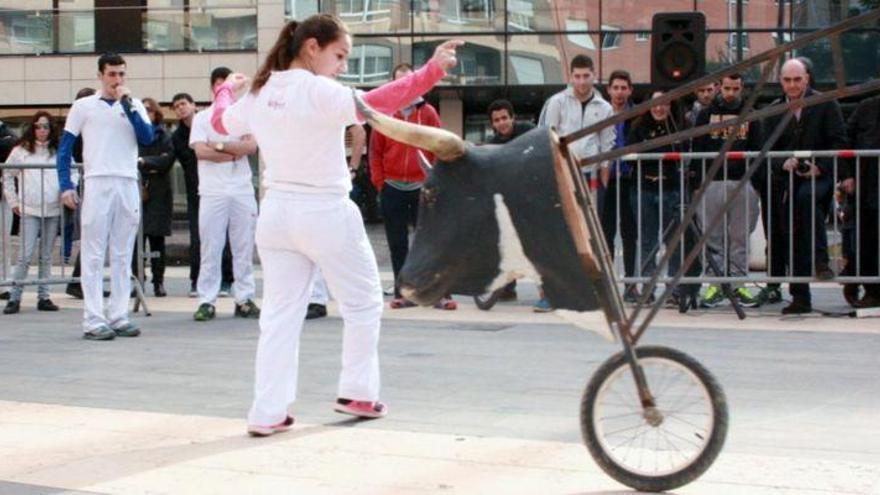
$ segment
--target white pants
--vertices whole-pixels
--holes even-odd
[[[84,298],[84,313],[83,330],[90,331],[104,324],[116,329],[128,322],[128,308],[131,285],[131,260],[140,217],[140,200],[137,180],[128,178],[104,176],[86,178],[81,216],[81,282]],[[111,269],[111,299],[105,315],[103,300],[103,272],[105,253],[108,249]]]
[[[255,285],[253,271],[254,232],[257,213],[257,205],[254,195],[217,196],[207,195],[199,197],[199,232],[201,247],[201,258],[197,289],[201,303],[215,304],[221,286],[221,269],[222,255],[228,232],[233,261],[233,273],[234,277],[233,292],[236,302],[241,303],[255,298]]]
[[[309,300],[309,304],[318,304],[326,306],[330,298],[328,289],[325,281],[320,269],[316,268],[311,286],[311,290]]]
[[[256,238],[263,268],[264,286],[263,306],[260,319],[260,336],[256,355],[255,398],[248,417],[249,424],[272,425],[283,420],[296,395],[300,335],[315,271],[319,267],[339,305],[344,324],[342,351],[342,368],[337,389],[338,397],[356,400],[374,401],[378,399],[380,384],[378,354],[378,345],[382,304],[382,293],[376,259],[365,232],[361,215],[355,204],[343,196],[298,194],[269,191],[262,203]]]

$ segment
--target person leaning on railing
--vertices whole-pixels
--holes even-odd
[[[13,277],[17,282],[27,278],[28,267],[39,237],[40,238],[39,279],[46,279],[50,276],[53,246],[58,232],[61,209],[58,178],[54,168],[42,169],[5,169],[3,182],[4,192],[14,214],[21,218],[21,246],[19,259]],[[58,136],[48,112],[40,111],[33,116],[19,143],[10,153],[5,163],[20,165],[46,165],[54,162],[58,143]],[[39,284],[38,289],[38,300],[37,309],[41,311],[58,311],[59,307],[50,300],[48,284]],[[20,312],[22,286],[15,285],[10,292],[10,298],[3,311],[5,315]]]

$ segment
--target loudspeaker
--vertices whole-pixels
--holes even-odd
[[[700,78],[705,72],[706,19],[702,12],[682,12],[680,13],[658,13],[653,16],[652,27],[651,60],[651,79],[652,85],[663,88],[673,87]]]

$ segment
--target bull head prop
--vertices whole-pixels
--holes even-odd
[[[539,127],[506,144],[473,146],[447,130],[413,124],[386,116],[371,108],[355,93],[357,108],[374,130],[394,140],[432,152],[439,160],[427,172],[427,179],[422,189],[415,237],[398,281],[404,297],[423,305],[431,305],[448,293],[475,295],[495,290],[518,278],[527,277],[539,283],[553,307],[581,312],[600,309],[596,292],[598,271],[589,269],[590,263],[584,263],[583,241],[577,243],[572,233],[573,221],[560,194],[562,181],[557,177],[561,158],[558,141],[550,129]]]

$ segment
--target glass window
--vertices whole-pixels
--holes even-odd
[[[645,42],[650,40],[650,33],[648,32],[640,32],[635,34],[635,41],[638,42]]]
[[[507,85],[554,84],[564,84],[565,80],[563,65],[560,61],[564,58],[560,50],[564,39],[564,35],[518,35],[510,36],[507,43],[509,63],[507,69]]]
[[[184,0],[148,0],[146,11],[143,16],[143,46],[146,51],[153,51],[184,50],[185,29]]]
[[[694,0],[666,0],[662,2],[650,2],[650,8],[646,8],[646,2],[642,0],[603,0],[601,4],[602,10],[602,22],[616,26],[625,26],[627,30],[651,29],[653,14],[661,12],[689,12],[694,10]],[[723,0],[710,0],[716,2],[725,8],[727,3]]]
[[[619,27],[607,25],[602,25],[602,31],[601,35],[602,41],[602,49],[604,50],[616,48],[620,46],[621,38]]]
[[[789,25],[790,5],[784,5],[780,13],[779,3],[766,0],[749,2],[748,0],[743,0],[742,28],[761,29],[776,27],[781,14],[784,27]],[[705,14],[708,29],[737,29],[737,5],[736,0],[697,0],[697,9]]]
[[[52,6],[51,1],[0,1],[0,53],[9,54],[46,53],[53,51],[53,15],[51,11]]]
[[[95,21],[93,12],[62,12],[58,12],[58,50],[62,53],[90,53],[95,51]]]
[[[285,16],[289,19],[294,19],[301,20],[306,18],[319,12],[319,7],[318,0],[285,0]]]
[[[534,31],[537,26],[537,22],[534,3],[528,0],[508,0],[508,29],[512,31]]]
[[[503,42],[500,36],[471,36],[469,37],[462,37],[467,43],[457,51],[458,63],[442,81],[447,84],[460,85],[493,85],[504,84],[503,59]],[[434,50],[439,43],[446,40],[446,38],[414,42],[413,47],[413,63],[417,67],[425,63],[433,54]]]
[[[394,66],[393,52],[392,47],[374,44],[362,44],[354,46],[349,56],[346,74],[339,77],[340,82],[352,84],[376,84],[392,80],[391,70]]]
[[[395,0],[326,0],[321,3],[321,7],[324,12],[335,14],[345,21],[352,33],[389,33],[409,30],[410,15],[408,2],[402,2]]]
[[[257,50],[257,23],[256,8],[228,8],[226,9],[201,9],[194,11],[190,10],[191,35],[189,49],[194,51],[235,50]]]
[[[594,27],[599,25],[599,1],[588,1],[562,0],[558,1],[538,0],[508,0],[508,25],[510,30],[517,31],[566,31],[566,24],[568,19],[590,22]]]
[[[413,0],[413,19],[415,32],[454,32],[503,30],[504,7],[503,0]]]
[[[588,49],[589,50],[595,50],[595,46],[591,35],[587,33],[568,33],[567,36],[568,41],[579,47]],[[570,19],[566,19],[565,24],[565,31],[589,31],[589,22],[585,20]]]
[[[619,41],[617,48],[610,50],[603,49],[601,67],[597,67],[600,71],[597,75],[597,79],[605,79],[613,70],[625,70],[630,72],[634,84],[650,83],[651,57],[651,48],[650,43],[636,42],[637,34],[628,34],[614,33]],[[600,61],[594,59],[596,63]]]

